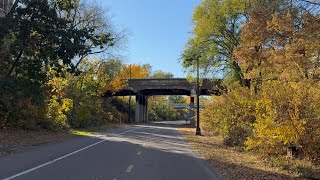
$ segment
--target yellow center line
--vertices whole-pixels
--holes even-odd
[[[129,165],[129,166],[126,171],[128,173],[130,173],[132,170],[134,166],[133,165]]]

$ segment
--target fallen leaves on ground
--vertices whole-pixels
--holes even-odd
[[[0,156],[11,154],[15,153],[27,148],[35,146],[38,146],[52,142],[57,142],[65,140],[75,136],[67,132],[57,132],[45,130],[33,131],[27,130],[15,129],[13,130],[1,130],[0,133]]]
[[[224,179],[242,179],[246,180],[251,179],[268,179],[272,180],[289,179],[310,179],[297,172],[293,173],[292,170],[294,168],[284,166],[291,163],[298,167],[306,165],[305,171],[310,170],[312,165],[307,162],[303,162],[299,161],[295,162],[289,162],[289,161],[282,166],[281,167],[273,164],[265,158],[251,152],[242,151],[241,149],[227,147],[224,145],[221,137],[217,135],[202,132],[202,136],[195,136],[195,129],[186,127],[180,129],[180,131],[191,145],[200,153],[203,158],[207,160],[214,170],[216,172]],[[316,174],[312,173],[312,178],[317,179],[320,177],[318,173],[319,171],[319,167],[312,167],[317,170]],[[305,172],[299,172],[302,173],[307,173]]]
[[[79,129],[67,131],[60,131],[38,130],[34,130],[36,131],[17,129],[7,130],[0,130],[0,157],[6,155],[15,153],[29,148],[46,144],[55,142],[59,142],[67,140],[73,137],[80,136],[87,136],[96,132],[109,130],[110,129],[125,126],[123,125],[119,125],[111,123],[98,127],[85,129]]]

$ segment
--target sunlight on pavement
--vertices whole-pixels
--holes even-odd
[[[121,135],[109,133],[99,133],[89,134],[88,136],[115,142],[125,142],[133,144],[140,145],[144,147],[160,150],[166,152],[182,154],[194,157],[198,157],[196,153],[191,150],[187,143],[185,143],[184,137],[180,136],[180,134],[170,135],[164,135],[156,132],[160,130],[166,130],[171,132],[167,134],[172,134],[171,130],[172,131],[176,131],[176,128],[169,127],[165,127],[142,125],[134,125],[134,129],[128,133]],[[147,130],[152,132],[144,132]]]

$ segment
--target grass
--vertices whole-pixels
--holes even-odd
[[[233,148],[225,146],[221,137],[217,135],[202,132],[203,136],[195,136],[195,129],[186,127],[180,129],[181,132],[187,140],[208,162],[218,174],[225,179],[277,179],[320,179],[320,167],[304,160],[289,160],[284,158],[274,157],[270,157],[266,158],[256,153],[244,151],[239,148]]]
[[[102,126],[96,127],[92,127],[84,129],[72,129],[68,132],[70,132],[70,134],[80,136],[89,136],[94,134],[98,132],[106,131],[112,129],[120,127],[123,127],[124,125],[115,124],[111,123],[107,123],[109,124],[106,124]]]

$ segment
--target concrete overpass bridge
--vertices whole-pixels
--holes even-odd
[[[124,79],[124,81],[127,81],[127,85],[120,90],[116,92],[107,91],[104,96],[136,96],[135,122],[148,122],[148,97],[156,95],[183,95],[190,96],[190,106],[194,107],[197,86],[196,83],[190,82],[183,78],[173,78],[169,79]],[[221,83],[222,79],[203,79],[199,89],[200,89],[200,95],[220,95],[224,89]],[[189,112],[189,117],[194,117],[194,113],[191,109]],[[192,120],[193,118],[189,118]]]

